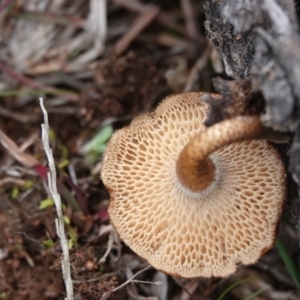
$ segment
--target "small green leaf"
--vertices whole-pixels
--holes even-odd
[[[68,209],[67,208],[66,204],[62,202],[61,205],[63,213],[64,212]]]
[[[99,157],[99,153],[91,152],[90,152],[86,154],[84,159],[86,164],[89,166],[90,166],[94,165],[96,161],[97,161]]]
[[[74,246],[77,246],[77,233],[71,228],[69,228],[68,233],[69,238],[70,238],[68,242],[69,249],[70,249]]]
[[[103,274],[105,272],[105,268],[104,265],[99,265],[98,272],[99,270],[99,273]]]
[[[252,277],[247,279],[241,280],[239,281],[234,283],[225,289],[222,293],[217,299],[218,300],[222,300],[231,290],[237,286],[241,285],[241,284],[255,279],[257,277]]]
[[[42,243],[46,249],[50,249],[54,247],[54,242],[50,239],[43,241]]]
[[[68,158],[69,154],[69,152],[67,148],[68,147],[66,147],[62,145],[59,146],[61,147],[59,147],[61,151],[62,160],[63,159],[64,159]]]
[[[62,169],[69,165],[69,160],[68,159],[65,159],[61,160],[58,166],[59,169]]]
[[[20,193],[19,188],[18,187],[14,187],[11,192],[11,195],[12,199],[17,199]]]
[[[29,180],[28,181],[27,180],[23,186],[24,189],[26,190],[30,189],[33,185],[33,181]]]
[[[102,154],[105,149],[105,145],[107,141],[111,136],[113,132],[113,128],[112,125],[108,125],[104,127],[90,140],[90,141],[83,146],[81,150],[83,153],[94,152]]]
[[[70,239],[68,241],[68,249],[72,249],[70,248],[74,247],[74,240]]]
[[[54,203],[53,199],[47,198],[49,199],[42,200],[39,205],[39,208],[42,210],[47,209],[47,208],[55,206],[54,205]]]
[[[68,216],[64,215],[63,217],[64,221],[65,224],[70,225],[70,218]]]
[[[102,144],[104,145],[100,145],[97,151],[97,152],[101,154],[105,152],[106,146],[106,144]]]
[[[0,292],[0,299],[5,299],[6,295],[6,292]]]
[[[53,130],[49,128],[49,139],[52,143],[53,142],[57,139],[56,134]]]
[[[80,50],[78,49],[74,49],[76,50],[71,51],[68,57],[68,60],[72,60],[77,57],[80,53]]]

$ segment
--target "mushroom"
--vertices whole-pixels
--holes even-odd
[[[132,249],[156,268],[168,274],[187,278],[198,277],[226,277],[235,271],[239,263],[246,265],[253,264],[267,251],[273,246],[286,194],[285,168],[278,154],[271,144],[265,140],[251,140],[265,133],[258,117],[245,116],[223,121],[207,128],[203,125],[208,111],[208,105],[201,101],[202,93],[185,93],[166,98],[154,112],[144,114],[134,119],[129,126],[115,132],[107,146],[102,165],[101,177],[110,194],[109,214],[112,224],[122,240]]]

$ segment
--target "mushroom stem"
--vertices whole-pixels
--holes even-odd
[[[181,152],[177,160],[176,169],[178,179],[183,186],[194,192],[199,192],[204,190],[209,187],[214,180],[215,174],[215,166],[209,155],[224,146],[237,142],[254,139],[264,139],[272,136],[274,132],[270,129],[263,126],[258,116],[240,116],[220,122],[210,127],[193,138],[184,148]]]

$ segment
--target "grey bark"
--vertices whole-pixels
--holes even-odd
[[[239,101],[247,103],[252,103],[251,97],[255,96],[259,109],[254,112],[261,115],[262,120],[266,126],[282,132],[290,132],[294,133],[290,156],[286,158],[290,175],[298,185],[298,195],[300,195],[300,46],[299,19],[299,1],[285,0],[207,0],[205,6],[207,20],[205,24],[208,36],[222,54],[227,74],[233,77],[237,83],[233,86],[243,92],[242,86],[247,82],[248,97]],[[229,98],[237,93],[236,89],[233,93],[230,87],[234,84],[220,83],[218,89],[224,97],[220,100],[207,99],[211,106],[210,124],[223,118],[230,117],[226,114],[229,110],[230,103],[236,103],[236,99],[232,102]],[[288,194],[293,203],[293,214],[300,242],[300,203],[297,193]],[[247,115],[247,108],[242,113]],[[237,108],[242,106],[234,104]],[[222,90],[227,92],[223,95]]]

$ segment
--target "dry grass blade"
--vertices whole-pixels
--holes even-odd
[[[56,172],[54,160],[51,149],[49,143],[49,130],[48,117],[47,112],[44,106],[42,97],[40,99],[40,105],[43,112],[44,118],[44,124],[42,124],[42,140],[45,151],[48,159],[49,165],[50,173],[48,173],[48,184],[50,193],[54,201],[56,208],[58,218],[55,220],[56,226],[56,230],[59,237],[63,253],[62,265],[62,269],[63,277],[65,282],[67,295],[67,300],[73,300],[73,285],[71,277],[69,254],[68,243],[65,232],[63,215],[62,210],[61,204],[61,200],[60,196],[57,191],[56,180]]]
[[[119,55],[123,53],[128,47],[133,40],[139,35],[144,28],[145,28],[156,18],[160,11],[157,7],[148,5],[143,11],[136,19],[135,21],[128,30],[126,34],[118,41],[115,47],[114,52],[115,55]]]
[[[18,148],[14,141],[12,141],[0,128],[0,142],[4,148],[6,148],[11,155],[18,161],[28,168],[32,168],[38,164],[39,163],[34,157],[29,154],[25,153]]]
[[[176,32],[177,32],[185,36],[186,35],[185,31],[182,27],[177,21],[175,17],[171,14],[167,12],[160,10],[160,12],[157,17],[156,20],[161,24],[171,29]],[[131,11],[139,13],[143,13],[146,8],[147,10],[147,5],[139,1],[135,0],[113,0],[114,3],[124,7],[125,8]],[[154,4],[151,4],[152,7],[157,7],[155,8],[159,9],[159,6],[155,6]]]
[[[100,259],[98,263],[98,264],[102,264],[105,263],[106,259],[110,252],[113,246],[114,240],[114,233],[112,228],[111,228],[108,241],[107,245],[107,249],[103,256]]]
[[[195,85],[197,82],[198,81],[200,72],[204,69],[207,64],[211,50],[211,48],[209,47],[207,47],[202,54],[197,60],[195,64],[191,70],[188,77],[186,84],[184,88],[184,92],[192,91],[194,89]]]
[[[11,184],[17,186],[23,186],[27,183],[26,182],[25,180],[12,177],[7,177],[0,180],[0,187],[5,186],[7,184]]]
[[[146,5],[140,2],[141,1],[131,0],[113,0],[113,2],[122,6],[129,10],[137,12],[141,12],[145,9]]]
[[[34,114],[27,115],[23,113],[20,113],[9,110],[3,107],[0,107],[0,116],[1,116],[12,119],[13,120],[17,122],[24,123],[31,123],[36,122],[39,118],[39,116],[37,115],[32,115]]]
[[[142,269],[136,273],[130,278],[122,284],[115,288],[111,290],[110,290],[103,295],[102,296],[100,299],[100,300],[104,300],[108,298],[108,296],[109,296],[114,292],[122,288],[131,282],[133,282],[134,278],[138,277],[137,276],[150,268],[152,267],[149,264],[148,266]]]
[[[26,86],[36,89],[42,89],[47,87],[29,78],[14,70],[5,63],[4,61],[0,60],[0,66],[1,70],[14,80],[17,82],[19,82]]]
[[[186,31],[190,39],[195,40],[200,36],[198,31],[197,28],[195,19],[194,10],[193,6],[190,0],[181,0],[181,6],[185,17],[185,21]]]
[[[85,26],[87,31],[94,43],[93,47],[91,49],[80,56],[73,62],[73,66],[78,67],[94,60],[95,58],[103,53],[105,47],[105,43],[107,32],[107,23],[106,10],[107,12],[106,4],[106,0],[90,0],[90,12]]]

